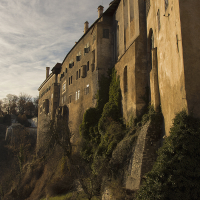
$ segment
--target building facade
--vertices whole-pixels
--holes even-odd
[[[42,137],[42,127],[43,121],[47,118],[53,118],[56,114],[56,110],[61,109],[65,106],[68,111],[68,122],[71,130],[78,138],[79,127],[84,113],[87,109],[96,105],[96,95],[99,88],[99,81],[102,76],[107,76],[108,69],[115,67],[116,71],[120,78],[120,85],[122,93],[122,114],[127,123],[131,117],[142,115],[145,106],[150,102],[158,112],[161,108],[164,118],[165,134],[169,136],[169,131],[172,124],[172,120],[177,112],[185,109],[196,117],[200,117],[200,96],[198,91],[200,70],[198,69],[199,65],[199,47],[200,39],[198,35],[200,27],[197,22],[200,17],[198,10],[200,3],[198,0],[187,1],[177,0],[116,0],[111,2],[109,7],[104,13],[102,5],[98,7],[98,18],[89,28],[88,21],[84,25],[84,34],[66,56],[61,64],[56,64],[46,79],[39,88],[38,137],[38,145]]]

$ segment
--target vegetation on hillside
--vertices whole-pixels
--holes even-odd
[[[65,116],[59,116],[55,119],[51,120],[47,128],[43,151],[35,157],[34,146],[31,142],[26,134],[22,137],[16,145],[6,147],[13,155],[13,161],[16,164],[9,174],[7,171],[0,184],[0,195],[6,199],[39,199],[44,196],[48,197],[66,194],[65,196],[55,197],[57,199],[82,199],[95,200],[100,199],[106,187],[114,199],[119,200],[131,200],[135,199],[139,200],[168,199],[198,199],[200,194],[199,172],[200,152],[198,147],[200,142],[200,121],[187,115],[185,111],[180,112],[176,116],[168,138],[166,138],[164,145],[158,150],[158,157],[151,171],[145,175],[145,179],[140,189],[136,195],[135,191],[127,190],[124,186],[124,178],[129,165],[134,146],[136,143],[138,134],[142,127],[148,122],[148,129],[153,137],[159,137],[162,125],[162,114],[155,112],[152,106],[149,106],[148,111],[142,117],[130,119],[128,125],[124,125],[121,113],[121,95],[119,78],[114,70],[106,77],[103,76],[99,84],[100,88],[97,95],[97,107],[88,109],[84,114],[82,123],[80,126],[81,143],[76,145],[71,143],[71,134]],[[3,185],[3,182],[9,182],[9,184]]]
[[[137,199],[146,200],[168,199],[175,200],[179,199],[186,200],[195,200],[199,199],[200,193],[200,169],[199,165],[200,161],[200,150],[199,146],[200,140],[200,120],[194,118],[186,114],[186,111],[182,111],[176,115],[172,126],[170,132],[170,136],[166,138],[164,145],[160,148],[158,152],[158,156],[157,160],[152,169],[146,176],[146,180],[144,182],[137,195]]]

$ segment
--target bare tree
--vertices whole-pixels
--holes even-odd
[[[32,101],[31,96],[23,93],[20,93],[18,101],[18,106],[17,104],[18,108],[20,114],[24,114],[26,110],[26,106],[27,102],[31,102]]]
[[[54,150],[57,145],[61,147],[64,152],[65,157],[66,156],[71,160],[72,149],[72,145],[70,140],[72,135],[71,135],[66,118],[60,118],[59,120],[55,119],[49,121],[49,123],[44,126],[46,126],[48,127],[44,133],[43,132],[45,138],[44,140],[43,149],[45,153],[46,154]]]

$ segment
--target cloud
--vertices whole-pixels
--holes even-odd
[[[78,41],[83,34],[84,24],[85,21],[89,21],[90,26],[98,17],[97,11],[97,7],[102,4],[102,0],[50,0],[33,0],[29,1],[25,0],[14,0],[10,1],[6,0],[0,0],[0,21],[1,25],[0,30],[0,68],[2,76],[0,83],[0,99],[3,99],[8,94],[13,94],[18,95],[21,93],[26,93],[34,97],[38,95],[37,89],[44,80],[45,78],[45,68],[48,66],[52,68],[57,62],[62,62],[69,51],[73,46],[75,41]],[[103,5],[106,9],[111,0],[103,0]]]

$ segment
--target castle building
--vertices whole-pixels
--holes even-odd
[[[103,13],[103,6],[98,6],[98,18],[90,27],[87,21],[84,25],[84,34],[68,53],[62,63],[58,63],[54,66],[50,75],[48,67],[46,79],[39,88],[38,136],[38,146],[42,138],[42,134],[40,130],[45,119],[52,118],[56,115],[56,110],[61,109],[65,106],[68,108],[68,121],[71,131],[76,135],[79,131],[79,126],[82,120],[84,112],[91,107],[95,107],[97,101],[96,96],[99,86],[99,81],[103,75],[107,76],[108,69],[115,68],[120,78],[120,85],[122,93],[122,113],[126,123],[132,117],[141,115],[145,106],[150,102],[154,107],[157,112],[160,108],[164,117],[165,132],[168,136],[171,124],[172,126],[172,120],[177,112],[185,109],[196,117],[200,117],[200,97],[198,89],[200,81],[199,58],[200,38],[198,34],[200,30],[200,26],[197,22],[200,17],[198,10],[200,3],[198,0],[187,1],[177,0],[115,0],[110,3],[109,8]]]

